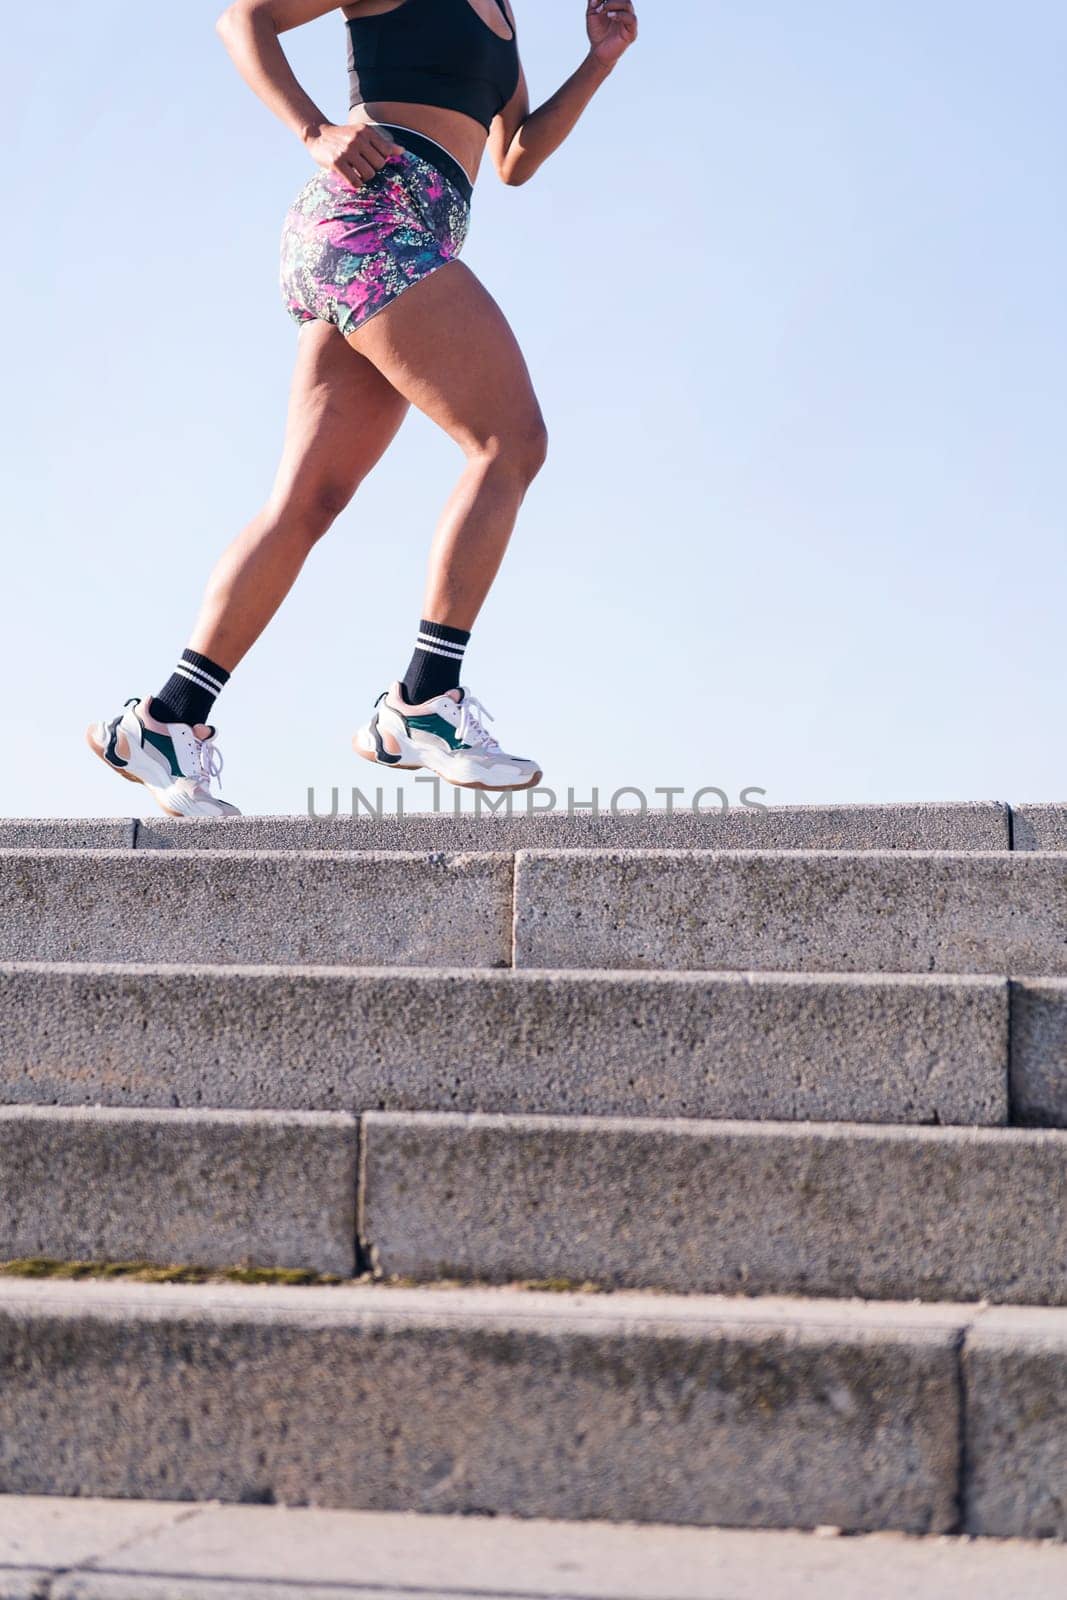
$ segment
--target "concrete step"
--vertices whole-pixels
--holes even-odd
[[[677,802],[675,809],[612,810],[609,795],[603,795],[599,814],[567,807],[567,795],[556,796],[556,809],[547,810],[553,791],[511,796],[511,814],[495,814],[486,809],[495,797],[478,797],[479,814],[451,809],[456,793],[441,785],[444,810],[404,816],[360,814],[356,816],[248,818],[194,824],[193,831],[181,822],[152,818],[138,823],[137,848],[264,848],[458,850],[565,848],[682,848],[1007,850],[1010,846],[1010,810],[1005,804],[985,803],[772,807],[736,805],[725,811],[712,793],[703,797],[699,813]]]
[[[933,1532],[955,1528],[960,1516],[960,1346],[972,1315],[966,1308],[660,1297],[558,1295],[509,1290],[293,1289],[0,1281],[0,1492],[283,1503],[358,1508],[746,1526],[815,1526]],[[971,1472],[995,1475],[998,1466],[967,1451]],[[1028,1423],[1021,1416],[1012,1461],[1026,1452]],[[983,1397],[972,1393],[968,1414],[982,1416]]]
[[[969,1528],[993,1535],[1065,1539],[1067,1535],[1067,1313],[1008,1306],[983,1313],[961,1347],[966,1419],[964,1447]],[[1055,1201],[1062,1207],[1062,1186]]]
[[[0,818],[0,850],[49,849],[134,849],[139,825],[136,818],[44,818]]]
[[[672,1291],[1061,1304],[1067,1302],[1067,1220],[1048,1197],[1062,1192],[1067,1174],[1067,1134],[1048,1132],[618,1119],[368,1113],[362,1120],[359,1228],[366,1254],[387,1278],[500,1282],[541,1280]],[[31,1257],[302,1269],[351,1277],[355,1267],[357,1121],[344,1115],[0,1108],[0,1261]]]
[[[599,815],[569,807],[566,794],[552,799],[552,790],[539,790],[533,795],[511,796],[511,815],[453,810],[451,790],[442,795],[450,809],[407,815],[373,815],[357,802],[359,815],[266,817],[181,821],[154,816],[141,819],[0,819],[0,849],[93,847],[108,848],[384,850],[508,850],[549,847],[925,849],[958,851],[1010,849],[1011,810],[1000,802],[779,807],[733,806],[725,811],[713,792],[704,796],[699,813],[676,800],[673,808],[622,809],[624,795],[613,810],[606,794]],[[376,789],[369,788],[366,797],[376,805]]]
[[[382,1273],[417,1280],[548,1280],[680,1292],[818,1295],[875,1299],[976,1300],[1042,1305],[1067,1303],[1067,1214],[1057,1200],[1067,1189],[1067,1134],[1048,1132],[608,1119],[370,1114],[362,1120],[360,1233]]]
[[[184,961],[497,966],[789,971],[919,972],[1057,975],[1067,972],[1067,859],[1063,854],[995,852],[674,851],[579,851],[453,854],[369,852],[11,851],[0,853],[0,960]]]
[[[563,1595],[591,1600],[797,1600],[800,1595],[839,1600],[971,1600],[980,1593],[1002,1600],[1061,1600],[1067,1589],[1067,1549],[1055,1543],[873,1534],[847,1538],[796,1532],[638,1526],[271,1507],[24,1497],[0,1498],[0,1596],[42,1600],[240,1600],[342,1600],[347,1593],[365,1600],[441,1600],[560,1600]]]
[[[900,977],[374,969],[8,963],[0,967],[0,1100],[21,1103],[347,1110],[429,1110],[997,1125],[1008,1121],[1008,986],[1003,980],[972,977]]]
[[[144,1261],[213,1267],[250,1266],[302,1269],[351,1277],[355,1264],[356,1120],[343,1114],[147,1111],[0,1106],[0,1260],[46,1257],[56,1260]]]
[[[501,853],[442,855],[403,853],[222,852],[55,850],[0,852],[0,960],[184,961],[249,962],[505,966],[511,963],[513,859]]]
[[[1067,860],[1062,854],[1040,853],[657,851],[520,852],[515,861],[515,966],[967,973],[1058,975],[1067,973]]]
[[[617,1119],[368,1113],[362,1120],[359,1230],[368,1256],[386,1278],[498,1282],[540,1280],[686,1292],[976,1300],[1039,1305],[1067,1303],[1067,1220],[1049,1198],[1065,1189],[1067,1134],[1047,1132]],[[5,1108],[0,1111],[0,1261],[26,1257],[293,1268],[350,1276],[355,1268],[357,1122],[342,1115]]]
[[[1047,1127],[1067,1126],[1067,980],[1055,978],[1012,983],[1010,997],[1010,1087],[1014,1120],[1028,1124]]]
[[[1012,809],[1013,839],[1013,848],[1022,851],[1067,851],[1067,804],[1059,803],[1027,804]]]

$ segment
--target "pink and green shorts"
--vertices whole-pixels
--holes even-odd
[[[404,148],[357,189],[335,172],[318,170],[303,187],[287,215],[282,232],[280,285],[288,313],[298,325],[319,319],[336,325],[344,336],[351,333],[410,286],[459,255],[469,224],[471,185],[463,169],[448,152],[427,137],[396,125],[382,124]]]

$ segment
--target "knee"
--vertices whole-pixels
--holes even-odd
[[[548,435],[546,425],[539,415],[525,439],[522,452],[524,470],[528,481],[532,482],[544,465],[547,458],[548,448]]]
[[[353,492],[351,486],[326,482],[291,490],[276,500],[273,507],[275,525],[310,547],[325,535],[350,502]]]
[[[524,487],[530,484],[544,465],[547,456],[548,438],[544,421],[538,413],[520,425],[502,432],[489,441],[484,451],[497,469],[520,481]]]

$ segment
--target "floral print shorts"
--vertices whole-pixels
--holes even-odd
[[[318,318],[334,324],[347,336],[411,285],[459,255],[469,225],[470,187],[461,168],[442,150],[435,162],[406,146],[357,189],[334,171],[320,170],[307,181],[287,215],[282,232],[280,285],[287,310],[298,326]],[[435,151],[440,147],[389,124],[382,124],[401,141]]]

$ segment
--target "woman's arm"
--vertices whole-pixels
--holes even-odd
[[[526,182],[569,135],[597,89],[610,74],[619,58],[637,37],[637,22],[632,0],[587,0],[586,19],[590,50],[580,66],[544,104],[531,113],[524,74],[520,71],[519,83],[511,100],[491,125],[489,144],[490,155],[503,182],[511,186]]]
[[[324,168],[336,171],[355,187],[378,171],[397,147],[390,136],[374,128],[331,124],[299,84],[278,39],[280,34],[340,8],[340,0],[235,0],[217,21],[216,29],[243,78],[262,101],[301,139],[316,162]]]

